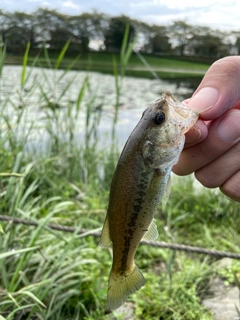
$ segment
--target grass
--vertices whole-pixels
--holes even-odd
[[[186,61],[175,58],[166,58],[147,55],[142,55],[147,62],[156,72],[158,76],[165,79],[178,78],[182,78],[186,76],[193,78],[201,78],[211,64],[207,63],[203,63],[191,61]],[[103,52],[91,52],[81,54],[78,60],[74,65],[74,70],[80,70],[95,71],[110,74],[114,74],[113,65],[113,61],[114,57],[119,68],[121,65],[121,57],[122,53],[118,54]],[[134,52],[131,56],[129,55],[126,67],[126,75],[130,76],[146,78],[153,78],[152,73],[147,69],[143,63]],[[66,68],[72,63],[73,57],[66,55],[61,61],[61,68]],[[37,66],[41,66],[48,67],[49,65],[45,58],[44,52],[42,52],[37,61]],[[7,64],[21,64],[21,57],[11,56],[6,59]],[[56,65],[58,57],[52,54],[51,55],[51,61]],[[31,49],[28,63],[30,64],[34,61],[35,57],[31,55]],[[125,56],[127,56],[128,52],[125,52]],[[195,73],[191,72],[195,70]]]
[[[118,104],[122,89],[121,84],[128,63],[129,53],[126,48],[122,55],[123,71],[119,70],[117,59],[114,65],[114,75],[117,97],[113,104],[115,112],[112,122],[112,148],[103,148],[99,142],[97,130],[102,113],[92,112],[97,104],[96,92],[92,92],[88,74],[80,88],[75,102],[68,100],[65,108],[58,108],[73,82],[67,81],[63,87],[61,80],[68,76],[68,68],[61,73],[57,72],[63,62],[67,47],[65,47],[53,63],[45,50],[45,64],[53,68],[53,77],[49,78],[46,70],[42,69],[44,83],[51,88],[50,93],[37,77],[31,78],[35,69],[27,67],[30,63],[35,66],[42,61],[37,59],[31,60],[27,48],[22,65],[20,84],[15,97],[0,95],[1,112],[0,125],[0,206],[1,214],[32,220],[39,223],[38,228],[2,222],[0,230],[0,311],[1,319],[42,319],[46,320],[63,319],[105,320],[122,319],[122,315],[116,311],[110,315],[105,309],[108,276],[111,265],[111,252],[100,248],[98,239],[87,235],[77,236],[77,231],[83,228],[90,230],[101,228],[105,217],[110,182],[119,154],[113,129],[118,119]],[[210,278],[218,274],[234,285],[238,283],[234,274],[238,274],[240,266],[236,262],[232,269],[218,270],[215,259],[205,256],[162,249],[141,245],[137,251],[136,262],[146,278],[146,285],[139,291],[130,297],[134,310],[134,319],[162,319],[171,320],[212,319],[211,313],[202,306],[201,301],[206,295]],[[161,241],[177,242],[221,250],[239,252],[239,204],[228,200],[216,190],[206,190],[196,185],[192,177],[182,178],[175,177],[169,201],[165,208],[159,207],[156,217]],[[41,92],[41,99],[33,106],[42,117],[41,121],[26,121],[29,117],[30,107],[27,102],[36,90]],[[76,227],[76,232],[72,234],[54,231],[47,227],[48,223],[62,224]],[[75,134],[80,124],[84,134],[79,143]],[[34,137],[40,137],[46,144],[34,145]],[[5,52],[2,52],[0,66],[4,67]],[[0,78],[0,84],[3,88],[4,78]],[[78,118],[84,114],[83,120],[79,123]]]

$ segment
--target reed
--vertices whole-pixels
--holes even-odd
[[[1,227],[0,244],[0,315],[6,319],[57,319],[66,318],[77,319],[89,316],[91,307],[98,303],[93,289],[86,293],[86,289],[93,286],[99,271],[99,259],[96,253],[95,244],[79,237],[76,233],[66,236],[60,233],[54,232],[46,227],[50,220],[75,225],[78,231],[82,226],[89,228],[101,227],[101,217],[96,221],[91,218],[91,206],[87,199],[94,188],[104,186],[104,191],[109,180],[109,161],[115,161],[99,148],[96,133],[101,114],[93,111],[94,95],[91,91],[88,73],[80,89],[75,102],[67,101],[62,108],[62,102],[74,79],[67,81],[62,86],[62,80],[67,76],[71,66],[59,75],[59,68],[67,48],[68,42],[59,55],[53,70],[53,76],[51,80],[43,67],[41,71],[43,82],[33,75],[35,62],[28,68],[30,44],[26,48],[19,80],[19,89],[15,93],[18,98],[17,104],[9,97],[1,96],[1,126],[0,131],[1,141],[0,145],[1,195],[1,212],[10,216],[27,217],[40,222],[39,228],[29,228],[4,223]],[[41,90],[40,106],[35,106],[42,115],[42,119],[29,121],[30,107],[27,101],[35,92]],[[86,120],[81,129],[84,136],[80,145],[76,138],[80,116]],[[33,144],[32,139],[37,136],[48,137],[44,145]],[[4,48],[1,54],[1,73],[4,66],[4,57],[5,53]],[[45,47],[45,57],[48,65],[52,66]],[[45,82],[51,89],[46,91]],[[81,106],[85,99],[85,107]],[[87,92],[89,98],[85,98]]]
[[[84,227],[90,230],[101,228],[105,216],[110,182],[119,152],[115,135],[110,133],[112,145],[102,147],[99,138],[99,127],[103,114],[101,110],[95,111],[98,104],[97,93],[91,89],[91,74],[87,72],[74,100],[67,96],[78,74],[69,79],[69,71],[79,57],[70,65],[59,73],[60,68],[69,43],[66,43],[54,64],[49,57],[47,48],[44,48],[45,62],[51,70],[51,75],[46,69],[41,68],[42,79],[35,73],[38,56],[29,67],[29,44],[26,49],[19,77],[19,85],[13,93],[7,96],[3,94],[3,78],[0,78],[1,90],[0,102],[1,106],[0,129],[0,209],[2,214],[37,221],[40,226],[32,227],[12,224],[7,222],[0,225],[0,318],[9,320],[20,319],[58,320],[63,319],[123,319],[117,311],[110,315],[106,311],[105,303],[108,273],[111,266],[111,253],[99,247],[98,240],[89,236],[78,236],[77,231]],[[210,313],[202,307],[201,300],[207,290],[207,283],[210,277],[219,272],[214,266],[214,259],[159,249],[142,246],[138,250],[136,259],[147,280],[146,286],[130,298],[134,306],[134,319],[212,319]],[[240,226],[238,221],[239,205],[224,198],[216,191],[208,191],[196,186],[192,178],[174,179],[172,192],[165,208],[160,207],[156,217],[161,240],[197,245],[223,250],[239,251],[239,234]],[[117,63],[113,62],[116,98],[113,102],[114,114],[112,121],[113,132],[118,119],[119,98],[121,94],[121,84],[133,47],[132,42],[129,48],[126,43],[128,29],[127,28],[121,53],[122,69],[119,69]],[[51,230],[47,226],[48,222],[70,225],[76,228],[76,232],[71,234]],[[4,68],[5,49],[0,46],[0,76]],[[37,91],[41,96],[32,106],[29,101]]]

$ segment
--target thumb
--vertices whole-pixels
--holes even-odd
[[[200,113],[200,117],[204,120],[211,120],[219,117],[220,116],[237,103],[240,98],[240,91],[239,87],[240,79],[240,56],[230,56],[232,57],[227,57],[217,60],[208,70],[199,86],[190,100],[188,104],[188,107]]]

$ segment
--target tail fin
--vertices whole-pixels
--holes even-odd
[[[119,308],[126,300],[128,296],[129,295],[140,289],[145,283],[145,281],[144,277],[141,272],[138,268],[139,267],[135,266],[133,271],[127,276],[121,276],[115,277],[111,270],[109,280],[109,284],[107,302],[108,309],[112,310],[115,309]]]

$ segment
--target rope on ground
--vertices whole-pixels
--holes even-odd
[[[170,243],[157,241],[141,241],[141,244],[162,248],[174,250],[190,252],[200,254],[204,254],[214,256],[220,258],[228,257],[229,258],[240,260],[240,254],[215,250],[199,247],[193,246],[174,243]],[[101,233],[98,228],[97,230],[92,230],[82,229],[78,232],[76,228],[63,225],[53,224],[47,224],[46,227],[55,230],[72,233],[77,232],[75,233],[81,236],[89,236],[100,237]],[[7,221],[15,224],[19,224],[38,227],[39,223],[33,221],[17,218],[13,218],[9,216],[4,215],[0,215],[0,221]]]

